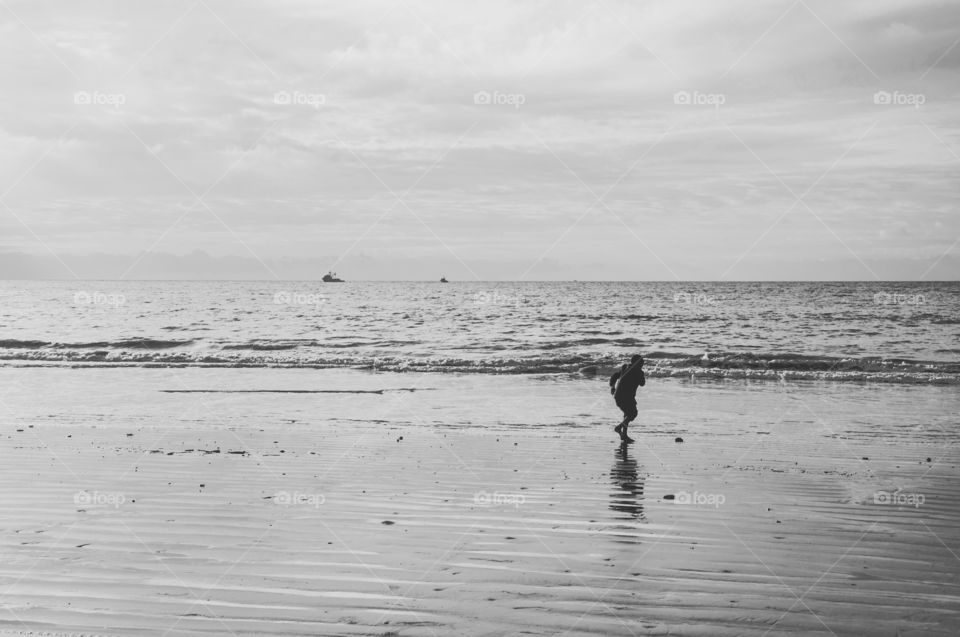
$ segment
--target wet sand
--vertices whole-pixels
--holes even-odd
[[[623,449],[611,431],[616,418],[600,380],[333,372],[3,369],[3,490],[0,499],[0,635],[657,635],[951,635],[960,633],[960,455],[956,443],[958,398],[947,388],[659,382],[641,390],[637,443]],[[281,390],[334,392],[321,394],[263,392]]]

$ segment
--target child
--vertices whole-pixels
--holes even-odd
[[[633,355],[629,365],[625,364],[621,366],[620,370],[612,375],[610,379],[610,390],[615,399],[616,404],[624,414],[624,420],[615,427],[615,432],[619,434],[622,442],[629,443],[635,442],[628,435],[627,430],[628,426],[638,415],[636,399],[637,388],[645,385],[645,376],[642,368],[644,361],[641,355]]]

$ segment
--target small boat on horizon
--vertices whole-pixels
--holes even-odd
[[[326,283],[344,282],[344,280],[337,277],[335,272],[329,272],[322,277],[322,281]]]
[[[441,276],[440,282],[442,283],[446,283],[450,282],[444,277],[446,276]]]

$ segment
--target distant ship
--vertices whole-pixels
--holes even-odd
[[[322,277],[323,282],[329,283],[340,282],[344,282],[343,279],[338,278],[334,272],[329,272]]]
[[[448,283],[448,281],[443,275],[440,280],[441,283]]]

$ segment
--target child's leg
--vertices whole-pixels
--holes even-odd
[[[628,418],[629,410],[621,405],[619,401],[616,402],[617,406],[623,414],[623,418],[619,424],[615,426],[614,430],[617,434],[621,434],[623,427],[629,422]]]
[[[634,407],[625,411],[625,417],[619,428],[618,432],[620,435],[622,440],[626,442],[634,442],[628,435],[628,426],[638,415],[638,410]]]

